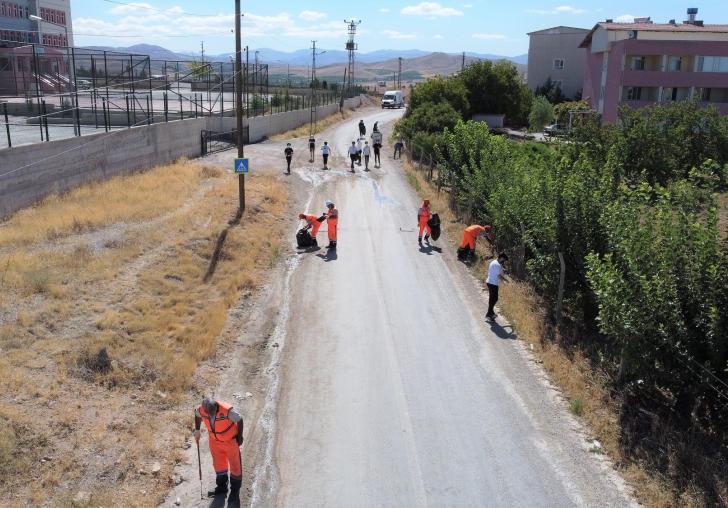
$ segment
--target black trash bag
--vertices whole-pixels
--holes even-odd
[[[297,246],[303,248],[308,247],[312,245],[312,238],[308,230],[301,229],[296,233]]]
[[[466,260],[470,258],[473,252],[468,245],[467,247],[462,247],[458,248],[457,253],[457,255],[458,259],[462,260]]]
[[[428,227],[429,225],[431,231],[430,235],[433,241],[435,241],[439,239],[441,232],[441,224],[439,216],[437,213],[433,213],[428,223]]]

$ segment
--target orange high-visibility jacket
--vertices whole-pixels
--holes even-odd
[[[331,225],[336,226],[338,223],[338,211],[336,207],[334,207],[328,211],[327,216],[327,223]]]
[[[418,214],[419,219],[420,223],[427,223],[430,219],[430,207],[423,204],[419,207]]]
[[[233,421],[228,418],[229,410],[232,409],[232,405],[220,401],[216,401],[218,405],[218,411],[214,416],[215,428],[214,431],[210,423],[211,416],[207,414],[201,405],[199,411],[211,436],[214,436],[215,440],[220,441],[227,441],[236,437],[238,433],[238,423]]]
[[[314,215],[310,215],[306,214],[308,215],[304,215],[304,220],[306,220],[308,224],[314,225],[318,218],[318,216]]]

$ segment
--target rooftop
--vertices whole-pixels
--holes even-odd
[[[622,31],[637,30],[643,32],[661,32],[684,33],[728,33],[728,25],[724,24],[707,25],[702,25],[687,23],[667,23],[661,24],[648,22],[644,23],[628,23],[606,22],[600,22],[590,31],[579,47],[584,49],[591,43],[593,35],[598,28],[601,27],[609,31]]]

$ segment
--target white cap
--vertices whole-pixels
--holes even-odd
[[[331,205],[332,205],[334,204],[330,201],[326,201],[326,205],[327,207]]]

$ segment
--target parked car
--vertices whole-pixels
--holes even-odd
[[[556,136],[568,134],[569,130],[567,126],[560,124],[553,124],[544,128],[544,133],[549,136]]]
[[[81,79],[77,79],[79,80],[76,80],[77,88],[83,90],[87,90],[91,89],[92,85],[91,81]]]

